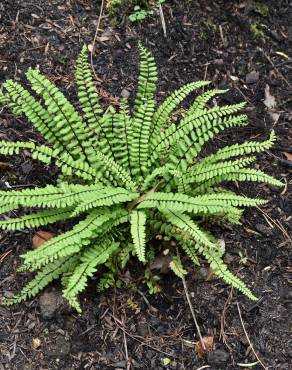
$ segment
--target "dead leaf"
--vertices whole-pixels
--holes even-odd
[[[206,353],[213,351],[214,341],[214,337],[212,336],[206,336],[202,338],[202,339],[205,346],[205,350],[202,346],[201,342],[199,341],[195,343],[195,351],[199,358],[203,358]]]
[[[36,233],[32,239],[32,248],[35,249],[39,248],[41,245],[55,236],[55,234],[53,233],[40,230],[36,232]]]
[[[292,154],[287,152],[283,152],[283,153],[287,159],[288,161],[292,161]]]
[[[274,124],[277,123],[278,120],[280,116],[280,114],[276,111],[275,110],[277,103],[275,98],[270,92],[270,88],[268,84],[266,84],[265,90],[265,94],[264,105],[268,108],[268,112]]]
[[[270,93],[270,88],[268,84],[266,84],[265,91],[265,97],[264,102],[265,106],[269,109],[271,109],[275,108],[277,104],[276,105],[276,100],[274,96]]]

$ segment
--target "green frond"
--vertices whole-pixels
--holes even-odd
[[[185,184],[196,183],[204,182],[217,176],[221,176],[229,173],[236,172],[240,169],[245,167],[255,161],[257,157],[251,156],[253,157],[243,158],[232,161],[222,161],[218,163],[205,164],[201,163],[191,167],[186,175],[181,175],[183,176],[183,180]]]
[[[145,231],[146,225],[146,213],[143,211],[137,211],[133,210],[130,214],[131,232],[134,246],[138,259],[142,262],[146,262],[145,255],[146,233],[146,229]]]
[[[73,106],[65,97],[58,88],[39,72],[38,70],[30,68],[27,72],[26,75],[31,84],[31,88],[39,95],[43,98],[44,102],[51,117],[52,121],[51,125],[53,125],[55,131],[59,130],[59,136],[62,136],[62,141],[66,146],[69,153],[75,158],[85,159],[89,164],[94,163],[94,158],[92,149],[92,145],[88,131],[81,117]]]
[[[11,305],[14,304],[19,303],[27,299],[35,296],[42,290],[50,283],[54,280],[58,278],[63,274],[74,269],[78,260],[78,255],[73,256],[61,258],[52,262],[48,264],[40,271],[36,275],[21,291],[18,295],[13,298],[4,300],[0,303],[7,305]]]
[[[258,300],[240,279],[235,276],[228,270],[221,257],[222,253],[219,246],[215,244],[209,239],[208,234],[199,228],[198,225],[193,222],[189,216],[182,214],[170,212],[171,213],[164,213],[167,220],[185,233],[190,235],[196,242],[192,244],[189,243],[184,245],[184,247],[187,245],[189,249],[195,249],[206,258],[210,266],[214,273],[220,277],[227,283],[240,291],[251,299],[254,300]],[[173,234],[175,238],[177,234]]]
[[[57,149],[70,155],[69,153],[69,149],[63,139],[64,132],[60,128],[55,125],[53,117],[33,96],[18,83],[11,80],[8,80],[2,85],[7,91],[5,95],[8,102],[7,105],[15,114],[24,114],[34,127],[43,135],[45,139]]]
[[[206,192],[209,188],[213,186],[221,183],[225,181],[238,181],[242,182],[246,181],[261,182],[271,184],[277,186],[285,186],[282,182],[268,175],[262,171],[256,169],[246,168],[242,168],[231,172],[214,177],[200,184],[196,185],[193,191],[200,194]]]
[[[63,208],[70,207],[77,204],[81,201],[85,200],[91,193],[98,194],[101,190],[108,189],[96,184],[90,185],[84,185],[61,183],[57,186],[49,185],[43,188],[38,188],[18,190],[0,191],[0,201],[3,202],[25,207],[34,207],[57,208]]]
[[[130,149],[131,159],[132,173],[137,174],[142,176],[148,172],[149,145],[149,139],[150,131],[152,123],[152,118],[154,111],[154,102],[150,99],[145,101],[142,105],[140,105],[132,122],[131,141],[131,145]]]
[[[89,245],[95,238],[103,236],[110,232],[111,229],[123,223],[127,222],[127,217],[128,213],[125,209],[109,210],[96,210],[91,212],[86,218],[75,225],[72,229],[49,240],[40,246],[38,249],[28,252],[22,256],[24,260],[24,264],[28,266],[30,270],[34,270],[40,268],[41,266],[53,261],[58,258],[75,254],[80,252],[84,247]]]
[[[176,257],[173,257],[171,262],[169,264],[170,269],[180,278],[183,278],[187,273],[188,272],[184,269],[181,261],[180,258],[175,256]]]
[[[78,253],[82,248],[90,243],[91,239],[98,236],[98,235],[102,230],[100,227],[111,218],[109,211],[102,213],[99,211],[92,211],[86,218],[75,225],[72,229],[49,240],[41,245],[38,249],[30,251],[23,255],[24,263],[35,270],[48,263],[60,258],[66,257]]]
[[[68,300],[71,306],[75,308],[77,312],[81,313],[81,308],[79,303],[77,299],[79,293],[84,290],[87,285],[88,278],[93,276],[93,275],[97,270],[97,266],[102,264],[106,262],[114,251],[119,247],[119,243],[114,242],[110,239],[104,239],[106,240],[100,241],[87,249],[82,253],[80,258],[80,262],[77,266],[68,280],[67,285],[63,292],[64,297]]]
[[[154,95],[156,88],[156,83],[158,78],[157,75],[157,67],[154,59],[150,51],[139,42],[138,45],[140,56],[140,63],[138,83],[137,93],[136,98],[134,104],[135,111],[138,112],[140,106],[145,104],[148,101],[154,101]],[[136,118],[136,114],[134,112],[134,118]]]
[[[13,231],[17,230],[21,230],[27,228],[36,228],[40,226],[46,225],[50,223],[54,223],[72,217],[72,208],[64,208],[66,209],[52,210],[47,210],[38,212],[20,217],[16,218],[12,218],[4,220],[0,220],[0,229]]]
[[[99,98],[97,92],[93,79],[93,75],[88,62],[88,50],[87,45],[84,45],[78,57],[76,64],[76,83],[78,90],[78,96],[83,112],[83,116],[87,124],[89,129],[93,135],[97,137],[100,133],[100,120],[102,116],[103,111],[101,106],[99,102]]]
[[[272,147],[276,139],[275,132],[273,129],[268,140],[262,142],[250,141],[245,142],[241,144],[236,143],[235,145],[227,146],[208,156],[201,162],[202,166],[212,163],[227,159],[232,157],[244,155],[245,154],[258,153],[268,149]]]
[[[132,193],[123,188],[105,188],[104,190],[97,192],[85,197],[81,204],[76,207],[72,215],[75,216],[81,213],[86,212],[94,208],[102,207],[107,206],[107,207],[116,204],[124,203],[138,198],[140,194],[136,193]]]
[[[194,129],[190,134],[185,136],[179,141],[177,145],[173,146],[170,154],[169,159],[173,165],[173,168],[177,169],[185,173],[193,163],[200,153],[203,146],[217,134],[223,131],[228,128],[245,126],[247,123],[247,115],[237,115],[239,116],[234,116],[219,118],[210,125],[209,123],[202,123],[202,125]]]
[[[266,203],[266,200],[249,198],[224,192],[220,192],[213,194],[199,195],[195,197],[191,197],[187,195],[178,193],[171,193],[155,192],[148,195],[146,199],[137,206],[137,209],[157,208],[162,211],[173,210],[171,211],[185,212],[197,214],[214,214],[227,212],[230,207],[249,206],[253,206]]]
[[[184,146],[184,141],[186,140],[185,146],[188,147],[189,142],[188,138],[191,139],[194,146],[198,145],[197,155],[204,143],[213,138],[214,134],[219,132],[228,127],[233,127],[246,122],[248,118],[244,115],[238,116],[233,116],[231,115],[244,107],[245,103],[240,103],[232,105],[212,108],[205,111],[200,111],[193,115],[186,115],[180,122],[178,126],[171,126],[163,132],[159,139],[155,143],[152,149],[152,163],[156,160],[161,152],[166,148],[173,146],[176,143],[180,142],[180,146]]]
[[[213,272],[222,279],[228,284],[238,290],[244,294],[250,299],[255,301],[257,298],[246,285],[243,281],[238,278],[233,274],[229,271],[227,267],[222,260],[214,251],[210,250],[204,248],[202,254],[204,255],[208,262]]]
[[[170,114],[176,109],[177,109],[181,102],[190,94],[197,89],[204,86],[210,84],[210,81],[195,81],[197,82],[192,82],[183,86],[179,89],[176,90],[168,97],[160,105],[156,111],[153,116],[153,123],[151,129],[150,135],[150,139],[151,145],[158,139],[165,124],[169,118]]]
[[[197,97],[194,101],[191,107],[187,113],[188,115],[196,114],[200,111],[204,111],[206,108],[206,104],[215,96],[221,94],[223,94],[229,90],[225,90],[213,89],[211,90],[210,90]]]

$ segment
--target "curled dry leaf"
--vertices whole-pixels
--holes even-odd
[[[55,234],[53,233],[40,230],[36,232],[36,233],[32,239],[32,248],[35,249],[39,248],[41,245],[47,241],[55,236]]]
[[[207,353],[213,351],[214,341],[214,337],[212,336],[205,336],[203,338],[202,337],[205,348],[205,350],[202,346],[202,343],[199,341],[195,343],[195,351],[199,358],[201,358]]]
[[[283,152],[283,153],[288,161],[292,161],[292,154],[287,152]]]

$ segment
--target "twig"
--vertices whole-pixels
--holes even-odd
[[[127,363],[126,368],[128,370],[130,370],[131,365],[128,354],[128,350],[127,343],[126,334],[124,330],[122,330],[123,334],[124,344],[125,351],[126,361],[126,365]]]
[[[201,334],[199,326],[197,322],[193,307],[190,299],[187,287],[186,281],[183,275],[182,278],[185,293],[190,309],[192,315],[197,331],[202,348],[206,351],[206,348]]]
[[[167,36],[166,25],[164,16],[163,9],[161,4],[159,4],[159,12],[161,20],[163,31],[164,37],[166,38]]]
[[[102,0],[101,5],[100,12],[98,20],[94,37],[92,44],[91,50],[90,53],[90,65],[96,79],[98,80],[98,78],[96,75],[93,64],[93,57],[95,45],[97,37],[98,32],[100,27],[100,24],[103,12],[104,6],[104,0]]]
[[[242,317],[240,307],[238,301],[237,303],[237,307],[241,324],[247,340],[251,349],[254,354],[256,358],[263,368],[263,369],[268,370],[268,369],[263,363],[260,359],[256,352],[255,351],[247,333]]]

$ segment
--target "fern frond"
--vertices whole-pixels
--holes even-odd
[[[210,84],[210,81],[198,81],[187,84],[176,90],[168,97],[160,105],[156,111],[153,116],[153,122],[150,133],[149,138],[150,138],[151,146],[153,145],[160,135],[162,130],[170,115],[188,95],[197,89],[204,86]]]
[[[221,176],[232,172],[236,172],[240,169],[245,167],[255,161],[257,157],[253,157],[243,158],[232,161],[224,161],[217,163],[213,163],[204,165],[200,163],[190,168],[188,173],[185,175],[181,175],[183,176],[183,180],[185,184],[196,183],[204,182],[217,176]]]
[[[275,132],[273,129],[268,140],[262,142],[248,141],[241,144],[236,143],[235,145],[227,146],[208,156],[201,162],[202,166],[212,163],[227,159],[232,157],[244,155],[245,154],[258,153],[271,148],[274,143],[276,139]]]
[[[130,215],[131,231],[134,246],[138,259],[142,262],[146,262],[145,257],[146,232],[145,227],[146,229],[145,223],[146,225],[146,213],[143,211],[137,211],[133,210]]]
[[[103,112],[102,108],[99,102],[99,99],[95,85],[94,85],[92,72],[88,63],[88,49],[86,45],[84,45],[78,57],[76,65],[76,84],[78,88],[78,97],[84,114],[83,116],[85,119],[89,129],[97,138],[100,133],[100,122],[101,116]]]
[[[0,191],[0,201],[20,206],[27,207],[63,208],[70,207],[85,199],[91,193],[98,194],[101,189],[107,189],[97,184],[91,185],[84,185],[61,183],[57,186],[49,185],[43,188],[26,189],[20,190],[4,191]]]
[[[149,139],[150,131],[152,123],[152,118],[154,111],[154,102],[149,99],[137,108],[137,111],[132,123],[131,147],[130,151],[131,155],[132,172],[136,175],[138,174],[143,176],[143,174],[148,172],[149,144]]]
[[[240,103],[228,106],[211,108],[206,111],[200,111],[196,114],[190,116],[188,115],[180,121],[179,126],[171,126],[162,134],[153,147],[152,162],[154,162],[158,157],[160,152],[180,141],[180,145],[182,145],[184,139],[190,136],[194,144],[201,146],[207,141],[214,136],[213,132],[217,133],[227,127],[232,127],[247,120],[246,116],[233,116],[231,115],[244,107],[245,103]]]
[[[79,263],[68,280],[67,285],[63,292],[64,297],[69,301],[70,305],[76,309],[80,314],[81,310],[80,304],[77,299],[78,294],[86,288],[88,278],[93,276],[97,269],[97,266],[106,262],[114,251],[118,248],[119,244],[120,243],[114,242],[110,239],[106,239],[106,240],[98,242],[98,243],[87,249],[83,252],[80,258],[80,265]]]
[[[197,242],[193,244],[193,248],[196,248],[207,260],[214,273],[223,279],[227,283],[234,287],[246,295],[253,300],[258,300],[241,280],[235,276],[229,271],[224,263],[221,258],[222,252],[218,246],[212,242],[210,240],[205,232],[199,229],[198,225],[193,222],[190,217],[183,214],[175,214],[172,212],[168,213],[164,213],[167,220],[174,225],[191,236]],[[191,247],[190,243],[188,246]]]
[[[249,206],[253,206],[266,203],[266,201],[262,199],[257,199],[249,198],[224,192],[212,194],[200,195],[195,197],[191,197],[187,195],[178,193],[169,193],[155,192],[148,195],[146,199],[137,206],[137,209],[157,208],[162,211],[167,210],[182,212],[187,212],[197,214],[203,213],[208,214],[216,214],[221,212],[228,211],[228,207]]]
[[[27,299],[35,296],[42,290],[50,283],[54,280],[58,278],[63,274],[74,269],[78,261],[78,255],[74,255],[69,257],[61,258],[52,262],[48,264],[40,271],[36,275],[21,291],[20,294],[10,299],[6,299],[0,303],[7,305],[10,305],[21,302]]]
[[[86,212],[94,208],[114,205],[115,204],[125,203],[138,198],[140,194],[136,193],[131,193],[125,189],[121,188],[109,188],[104,192],[99,191],[90,195],[86,196],[79,206],[76,207],[72,215],[75,216],[81,213]]]
[[[64,208],[66,209],[52,210],[48,210],[42,211],[16,218],[12,218],[0,221],[0,229],[13,231],[16,230],[21,230],[27,228],[36,228],[40,226],[46,225],[50,223],[53,223],[72,217],[72,208]]]
[[[62,140],[66,145],[66,147],[71,155],[78,158],[85,159],[89,164],[94,163],[95,158],[94,158],[90,136],[82,119],[74,107],[65,97],[58,88],[39,72],[38,70],[30,68],[26,74],[27,77],[31,84],[32,89],[43,98],[48,111],[51,115],[55,129],[59,131],[59,135],[62,135]]]
[[[179,141],[177,145],[172,147],[169,158],[174,168],[183,172],[186,172],[193,163],[198,156],[204,144],[205,144],[215,136],[215,135],[228,128],[245,126],[247,123],[247,115],[237,115],[239,116],[234,116],[219,118],[212,123],[211,125],[203,123],[200,127],[195,128],[190,134],[185,136]]]
[[[8,107],[14,112],[18,114],[24,114],[31,123],[44,137],[49,143],[62,152],[66,152],[69,157],[70,155],[70,150],[66,143],[63,139],[64,131],[55,125],[53,117],[33,96],[18,83],[8,79],[3,85],[7,92],[5,95]]]
[[[271,184],[277,186],[285,186],[282,182],[268,175],[262,171],[256,169],[246,168],[242,168],[232,172],[231,172],[214,177],[198,185],[193,189],[195,193],[204,193],[208,189],[213,186],[221,183],[225,181],[242,181],[240,182],[246,181],[261,182]]]
[[[199,111],[203,111],[206,109],[206,105],[209,100],[210,100],[215,96],[219,94],[223,94],[229,90],[225,90],[213,89],[211,90],[210,90],[197,97],[194,101],[191,107],[188,111],[187,114],[191,115],[194,114],[198,113]]]
[[[156,89],[157,75],[157,67],[154,59],[150,51],[139,42],[138,46],[140,54],[140,63],[137,94],[135,99],[134,106],[136,113],[134,113],[134,118],[136,118],[136,114],[139,110],[140,106],[144,105],[148,101],[154,101],[154,94]]]
[[[55,260],[55,259],[65,257],[79,252],[84,246],[89,244],[91,239],[97,236],[100,232],[99,227],[104,223],[110,219],[109,212],[103,214],[97,211],[93,211],[82,221],[77,224],[70,230],[49,240],[40,246],[38,249],[30,251],[23,255],[24,263],[35,269],[37,269],[46,264]]]
[[[180,278],[183,278],[187,273],[188,272],[184,269],[181,261],[180,258],[175,256],[176,257],[173,257],[171,262],[169,264],[170,269]]]

